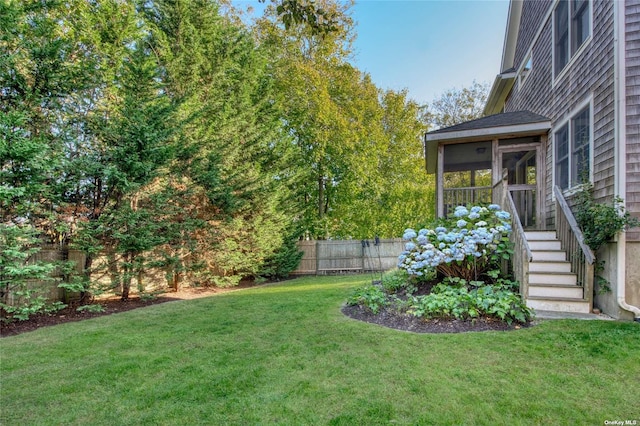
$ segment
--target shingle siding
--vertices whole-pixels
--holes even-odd
[[[625,72],[626,84],[626,157],[627,168],[626,183],[626,194],[625,199],[627,208],[635,217],[640,217],[640,1],[627,1],[625,8],[625,31],[626,43],[625,56],[626,68]],[[627,232],[627,241],[640,241],[640,228],[635,228]]]
[[[543,22],[544,18],[551,6],[553,0],[542,0],[538,1],[524,1],[522,8],[522,14],[518,36],[518,40],[525,40],[529,42],[517,43],[515,52],[514,63],[517,71],[524,60],[529,50],[531,43]]]
[[[516,48],[516,70],[524,61],[535,36],[539,35],[532,48],[533,67],[521,88],[517,82],[506,102],[505,111],[527,110],[551,118],[552,129],[547,149],[547,180],[546,185],[547,225],[552,227],[554,206],[552,202],[553,144],[553,129],[564,123],[577,108],[588,99],[593,98],[593,163],[595,196],[598,201],[611,201],[614,194],[614,76],[614,28],[613,23],[614,3],[607,0],[598,0],[593,3],[593,25],[591,37],[581,51],[554,82],[552,70],[552,28],[553,14],[549,13],[555,2],[547,1],[524,1],[520,30]]]

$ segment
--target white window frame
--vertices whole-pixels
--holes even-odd
[[[593,35],[593,4],[592,0],[588,0],[588,16],[589,30],[588,35],[580,46],[572,53],[572,47],[574,34],[573,30],[572,7],[572,1],[568,0],[568,11],[567,15],[568,23],[568,58],[567,62],[559,72],[556,71],[555,63],[556,59],[556,31],[555,24],[556,10],[561,0],[556,0],[553,5],[551,16],[551,41],[552,59],[551,64],[553,80],[553,85],[567,74],[567,71],[582,54],[590,43]]]
[[[532,52],[529,52],[526,56],[518,72],[518,90],[522,87],[528,76],[531,72],[533,67],[533,59]]]
[[[552,142],[552,182],[553,186],[557,185],[557,162],[556,164],[557,148],[556,133],[567,124],[568,140],[568,160],[567,164],[568,174],[568,184],[567,188],[560,188],[565,195],[571,195],[580,189],[582,185],[578,182],[575,182],[572,175],[574,163],[573,153],[574,149],[573,133],[574,135],[573,121],[585,108],[589,108],[589,140],[588,144],[589,148],[589,181],[593,183],[594,169],[594,120],[593,97],[591,96],[575,108],[565,117],[554,126],[551,132]]]

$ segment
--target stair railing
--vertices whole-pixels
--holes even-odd
[[[512,266],[515,280],[520,283],[520,294],[525,300],[528,296],[529,282],[529,264],[533,258],[532,253],[530,249],[511,194],[508,189],[508,172],[505,168],[501,179],[493,185],[492,193],[493,203],[500,205],[502,209],[510,213],[511,217],[512,228],[511,239],[514,244],[512,260]]]
[[[594,276],[595,256],[591,249],[585,244],[583,234],[579,228],[575,218],[559,187],[554,185],[554,193],[556,201],[556,209],[555,219],[557,236],[561,243],[562,249],[566,251],[568,257],[571,264],[571,271],[577,275],[578,285],[582,285],[584,293],[583,298],[590,303],[590,311],[593,303],[593,292]]]

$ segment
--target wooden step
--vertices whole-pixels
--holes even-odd
[[[575,285],[566,285],[544,284],[529,284],[529,297],[554,298],[565,298],[569,299],[582,300],[584,292],[583,287]]]
[[[587,300],[580,299],[557,297],[547,297],[529,296],[526,301],[527,306],[534,309],[539,310],[562,312],[569,312],[590,313],[590,304]]]
[[[566,253],[561,250],[532,250],[532,256],[534,262],[539,261],[566,261]]]
[[[525,236],[528,241],[531,240],[557,240],[556,233],[555,231],[525,231]]]
[[[529,271],[532,272],[553,273],[558,272],[564,272],[566,273],[571,272],[571,266],[570,262],[566,261],[532,261],[529,265]]]
[[[535,251],[540,250],[544,251],[555,250],[561,250],[561,242],[557,240],[528,240],[528,244],[531,251]]]
[[[562,285],[577,285],[577,278],[576,274],[563,272],[555,273],[529,272],[529,284],[539,284]]]

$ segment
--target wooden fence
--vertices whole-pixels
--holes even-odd
[[[296,275],[316,275],[346,272],[385,271],[396,267],[400,253],[404,250],[404,242],[400,239],[383,239],[376,244],[375,240],[315,240],[298,242],[298,247],[304,254],[298,268],[291,274]]]
[[[41,246],[40,250],[31,256],[28,263],[70,261],[74,262],[75,271],[80,274],[83,270],[85,261],[85,255],[81,251],[75,250],[71,250],[63,251],[59,245],[46,244]],[[42,281],[34,280],[28,282],[28,287],[32,290],[37,290],[39,294],[51,300],[62,300],[65,291],[57,287],[63,277],[61,268],[55,268],[50,275],[55,280],[51,281]],[[10,305],[16,303],[18,297],[9,290],[5,300]]]

